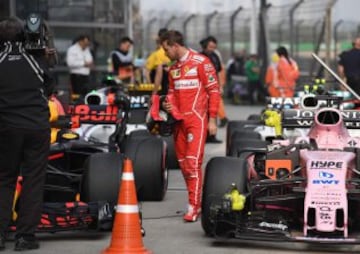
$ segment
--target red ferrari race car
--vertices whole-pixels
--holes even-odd
[[[360,225],[358,220],[360,204],[360,138],[350,134],[349,129],[354,128],[360,128],[360,112],[353,110],[339,110],[340,98],[329,95],[326,99],[325,95],[318,99],[327,101],[326,105],[317,109],[291,109],[282,111],[282,128],[310,128],[306,136],[294,137],[290,140],[280,136],[269,144],[260,145],[247,141],[240,144],[237,150],[237,157],[217,157],[210,160],[206,167],[202,203],[202,228],[208,236],[273,241],[275,237],[282,241],[302,241],[320,243],[360,243]]]

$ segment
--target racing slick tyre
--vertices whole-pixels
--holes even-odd
[[[213,222],[213,218],[211,216],[211,207],[213,203],[221,202],[221,200],[226,192],[228,192],[230,187],[232,183],[235,183],[240,193],[247,193],[248,173],[246,160],[241,160],[237,158],[225,157],[214,157],[208,162],[206,167],[204,181],[202,199],[202,208],[201,221],[202,227],[204,231],[207,236],[214,236],[214,232],[215,226]]]
[[[138,200],[143,201],[162,201],[167,191],[168,181],[168,168],[166,164],[166,143],[161,138],[149,135],[151,136],[137,136],[127,139],[125,145],[124,154],[132,160],[137,191]]]
[[[139,130],[135,130],[131,132],[130,133],[128,136],[128,138],[141,137],[147,137],[151,136],[151,133],[146,129],[137,129]]]
[[[259,150],[264,150],[264,152],[265,152],[268,142],[266,141],[254,139],[238,139],[233,142],[230,148],[229,152],[229,156],[234,157],[238,157],[242,159],[244,159],[248,157],[248,155]]]
[[[257,132],[251,130],[245,129],[235,129],[229,139],[226,144],[226,156],[229,156],[231,152],[230,150],[232,145],[236,140],[247,139],[252,139],[259,140],[261,139],[261,135]]]
[[[251,120],[243,120],[239,121],[229,121],[226,131],[226,144],[229,144],[229,140],[230,140],[233,133],[237,130],[250,130],[260,125],[263,125],[262,121]]]
[[[81,200],[85,202],[106,201],[111,203],[116,204],[118,196],[121,178],[124,156],[118,153],[96,153],[89,156],[89,158],[85,161],[84,170],[81,187]]]
[[[162,136],[163,140],[167,143],[167,164],[169,169],[179,169],[180,167],[176,156],[175,149],[174,138],[172,134],[171,136],[163,137]]]
[[[175,152],[174,139],[172,135],[170,136],[160,137],[166,142],[167,146],[167,168],[170,169],[179,169],[179,166],[177,158]],[[147,130],[136,130],[130,133],[128,138],[141,137],[147,137],[154,136]]]
[[[125,148],[127,141],[128,140],[140,138],[143,138],[152,136],[150,132],[146,129],[137,129],[132,131],[127,135],[125,137],[122,141],[123,142],[119,142],[120,144],[120,150],[123,151],[125,150]]]

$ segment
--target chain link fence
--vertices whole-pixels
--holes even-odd
[[[326,41],[326,26],[327,18],[334,8],[335,0],[288,0],[286,4],[277,6],[269,4],[265,9],[267,41],[269,45],[258,45],[258,47],[268,47],[267,51],[269,55],[280,45],[287,47],[292,56],[298,63],[303,75],[316,75],[320,72],[319,67],[311,56],[312,51],[324,58],[326,54],[326,49],[330,50],[330,61],[331,67],[335,68],[337,55],[342,51],[351,47],[351,42],[359,32],[360,26],[355,22],[343,20],[331,20],[331,41]],[[215,36],[218,40],[218,47],[225,61],[231,58],[232,53],[242,50],[250,51],[250,39],[251,9],[234,6],[234,10],[229,12],[217,12],[201,14],[162,12],[148,12],[143,17],[143,26],[144,30],[143,37],[143,52],[146,57],[156,46],[155,41],[158,29],[165,27],[178,30],[184,34],[188,46],[194,49],[200,50],[199,40],[209,35]],[[257,39],[260,35],[257,28]],[[256,12],[258,18],[260,13]]]

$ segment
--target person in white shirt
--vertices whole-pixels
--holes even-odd
[[[74,42],[73,45],[68,48],[66,56],[66,62],[70,72],[70,79],[72,91],[73,98],[79,97],[84,98],[86,94],[90,91],[90,87],[89,80],[90,72],[94,65],[92,55],[89,48],[90,40],[88,36],[84,35],[80,35]]]

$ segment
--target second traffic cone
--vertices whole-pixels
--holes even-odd
[[[123,165],[122,178],[115,218],[113,226],[112,236],[110,246],[101,253],[106,254],[133,253],[143,254],[144,253],[152,253],[143,246],[142,238],[138,203],[136,193],[132,163],[131,159],[125,159]]]

